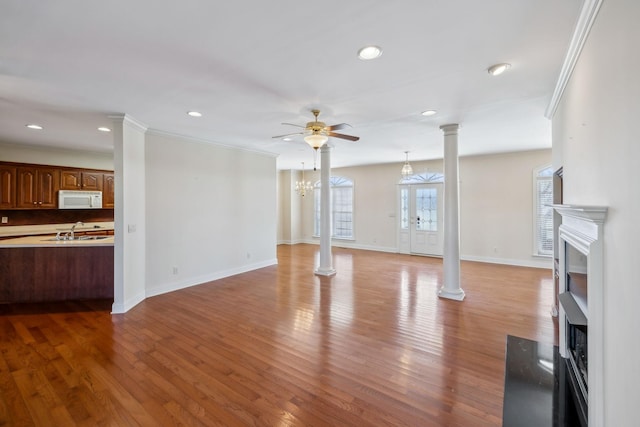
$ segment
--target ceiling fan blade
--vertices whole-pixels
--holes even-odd
[[[303,128],[305,128],[305,126],[300,125],[296,124],[283,122],[284,123],[280,123],[283,125],[287,125]]]
[[[301,135],[305,133],[303,132],[298,132],[294,133],[287,134],[275,136],[271,137],[273,138],[283,138],[296,135]]]
[[[338,130],[343,129],[348,127],[352,127],[352,126],[346,123],[341,123],[339,124],[338,124],[326,127],[326,130],[329,131]]]
[[[344,139],[352,141],[357,141],[361,138],[354,136],[348,135],[331,132],[328,132],[327,134],[332,137]]]

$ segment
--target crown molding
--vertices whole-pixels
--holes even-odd
[[[148,130],[148,126],[129,115],[125,114],[114,114],[108,116],[112,121],[117,122],[126,122],[137,128],[140,131],[144,133]]]
[[[247,152],[251,152],[276,158],[280,154],[264,150],[254,149],[222,143],[202,138],[195,137],[177,133],[156,129],[151,128],[147,130],[146,135],[154,135],[164,137],[177,138],[196,143],[205,144],[222,148]]]
[[[585,0],[576,24],[574,31],[556,86],[549,104],[545,112],[545,117],[551,120],[554,115],[577,62],[595,19],[604,0]]]

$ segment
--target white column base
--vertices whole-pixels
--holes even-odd
[[[439,290],[438,295],[441,298],[451,299],[454,300],[461,301],[464,299],[465,295],[464,291],[460,288],[454,291],[451,291],[443,287]]]
[[[319,268],[314,271],[315,276],[316,275],[325,276],[333,276],[336,274],[336,270],[332,268],[327,269],[323,268]]]

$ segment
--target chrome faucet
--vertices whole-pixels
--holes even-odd
[[[80,221],[78,221],[72,226],[70,232],[70,236],[69,240],[74,240],[74,231],[76,226],[80,225],[84,225],[84,223]]]

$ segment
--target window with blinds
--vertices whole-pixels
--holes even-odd
[[[330,177],[332,209],[331,214],[331,234],[333,238],[349,239],[353,239],[354,235],[353,230],[353,213],[354,209],[353,196],[353,181],[347,178],[336,176]],[[320,223],[321,191],[314,191],[314,236],[320,236]],[[314,186],[316,190],[320,189],[321,185],[319,181]]]
[[[534,254],[541,256],[553,256],[553,209],[551,206],[553,202],[553,184],[552,180],[553,172],[551,165],[534,170],[534,196],[535,200],[534,207],[535,210],[534,215]]]

